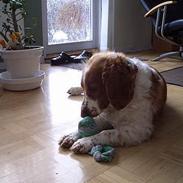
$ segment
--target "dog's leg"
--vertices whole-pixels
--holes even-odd
[[[118,130],[114,129],[110,129],[112,130],[104,130],[98,134],[97,134],[93,136],[83,138],[78,140],[71,146],[71,150],[76,153],[88,153],[94,145],[100,144],[103,145],[109,145],[113,146],[120,145],[120,141],[119,134]]]
[[[58,144],[62,147],[66,148],[70,148],[73,144],[73,143],[77,141],[80,137],[79,133],[77,131],[72,133],[71,133],[62,137],[60,138],[62,139],[60,139]],[[95,124],[96,122],[96,128],[98,132],[99,130],[99,132],[103,130],[110,129],[112,129],[112,127],[109,122],[105,121],[104,119],[99,116],[98,116],[94,118]]]
[[[72,133],[71,133],[60,138],[60,139],[58,143],[61,147],[68,148],[70,148],[73,144],[75,142],[79,139],[79,133],[78,132],[74,132]]]
[[[113,126],[109,123],[111,122],[107,121],[102,117],[100,116],[102,115],[98,115],[98,116],[93,118],[96,124],[98,131],[100,132],[104,130],[111,129],[113,129]]]
[[[83,88],[81,87],[72,87],[66,92],[72,96],[77,96],[82,94],[83,92]]]

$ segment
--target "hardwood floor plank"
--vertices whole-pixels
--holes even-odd
[[[154,135],[149,141],[137,146],[131,147],[116,148],[116,153],[112,163],[97,163],[90,155],[80,155],[74,154],[69,150],[59,149],[58,142],[59,138],[65,134],[77,129],[78,123],[80,119],[80,109],[83,96],[71,97],[67,94],[67,90],[72,86],[80,86],[81,71],[74,70],[59,66],[42,65],[42,69],[46,70],[47,75],[40,89],[22,92],[3,91],[0,95],[0,183],[58,183],[81,183],[85,182],[92,183],[170,183],[183,183],[183,88],[171,85],[168,85],[168,97],[165,109],[161,116],[158,120]],[[180,66],[183,62],[174,60],[164,59],[165,60],[157,62],[148,61],[146,62],[161,71]],[[153,58],[155,53],[140,53],[133,56],[148,58]]]

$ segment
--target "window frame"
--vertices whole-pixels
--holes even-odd
[[[48,36],[47,17],[47,0],[42,0],[42,23],[43,37],[44,55],[50,54],[59,53],[62,51],[73,51],[85,49],[98,48],[99,46],[99,17],[100,1],[98,0],[91,0],[92,2],[92,14],[91,12],[92,20],[92,29],[93,27],[92,34],[93,34],[92,37],[93,39],[91,41],[87,41],[75,42],[58,44],[48,45]]]

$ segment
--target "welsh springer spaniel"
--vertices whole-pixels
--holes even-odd
[[[136,145],[150,138],[154,128],[153,119],[157,117],[162,110],[166,101],[167,93],[167,89],[166,84],[160,73],[138,59],[134,58],[132,59],[127,57],[122,53],[109,52],[105,53],[100,53],[96,54],[90,58],[84,69],[81,84],[84,94],[84,98],[81,109],[81,117],[92,116],[94,119],[100,132],[96,135],[79,139],[77,131],[61,138],[59,142],[60,146],[63,147],[69,148],[76,153],[87,153],[95,144],[107,144],[113,146]]]

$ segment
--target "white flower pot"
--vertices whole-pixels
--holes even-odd
[[[40,70],[40,60],[43,53],[43,47],[29,47],[31,48],[20,50],[0,50],[0,54],[4,61],[5,65],[6,68],[10,75],[12,79],[19,78],[28,78],[33,76],[35,72],[41,71]]]

